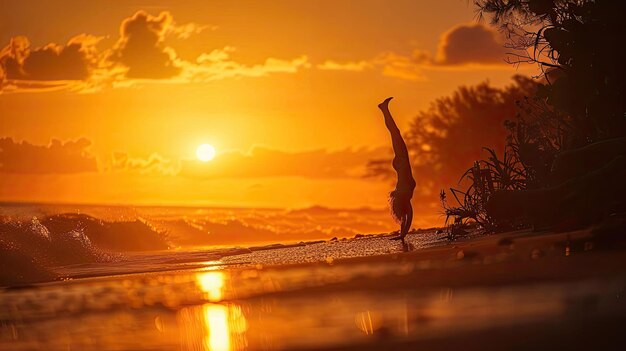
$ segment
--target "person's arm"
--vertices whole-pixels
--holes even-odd
[[[401,224],[401,231],[400,233],[401,237],[405,237],[408,233],[410,229],[412,222],[412,220],[413,214],[411,209],[402,219]]]

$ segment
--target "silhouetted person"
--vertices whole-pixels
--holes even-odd
[[[385,124],[390,133],[395,156],[392,165],[396,172],[398,177],[395,190],[390,192],[389,199],[391,211],[394,218],[400,225],[400,236],[393,239],[405,240],[404,239],[410,229],[412,221],[413,213],[411,201],[416,183],[413,177],[407,148],[399,130],[387,106],[392,98],[391,96],[378,105],[384,116]]]

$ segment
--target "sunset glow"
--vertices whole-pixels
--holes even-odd
[[[626,298],[626,65],[624,5],[616,0],[269,0],[206,1],[140,0],[0,0],[0,350],[195,350],[212,351],[275,350],[342,350],[625,349]]]
[[[485,23],[477,23],[472,5],[461,1],[400,1],[392,5],[382,0],[364,1],[355,12],[354,1],[344,0],[316,3],[282,0],[268,7],[253,1],[233,2],[223,6],[193,2],[162,2],[151,7],[140,1],[119,3],[70,1],[66,7],[22,2],[5,3],[0,23],[7,23],[0,35],[0,122],[3,126],[0,166],[0,201],[160,205],[201,205],[291,208],[318,206],[338,208],[386,208],[389,180],[367,176],[369,161],[390,157],[391,148],[376,105],[386,96],[394,96],[394,116],[401,130],[406,130],[415,116],[437,98],[451,95],[459,86],[478,84],[487,80],[496,88],[511,84],[513,74],[535,74],[534,67],[507,65],[503,60],[502,35]],[[430,202],[438,203],[437,191],[418,188]],[[428,157],[428,144],[415,158]],[[430,183],[416,174],[419,183]]]

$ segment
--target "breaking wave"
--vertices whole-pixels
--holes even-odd
[[[70,265],[117,261],[130,257],[130,252],[160,251],[170,249],[195,249],[200,246],[227,247],[329,239],[335,237],[350,237],[364,233],[381,233],[396,230],[395,225],[389,218],[387,210],[363,209],[341,210],[316,206],[303,209],[201,208],[49,205],[5,204],[0,206],[0,285],[19,284],[44,281],[59,278],[54,272],[61,267]]]
[[[52,280],[56,278],[53,267],[82,263],[105,262],[121,257],[119,251],[162,250],[169,247],[164,233],[155,230],[140,220],[129,222],[106,222],[87,215],[79,214],[60,214],[45,217],[41,219],[34,217],[28,220],[17,220],[4,217],[0,223],[0,285],[29,283]]]

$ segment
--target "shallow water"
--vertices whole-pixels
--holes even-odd
[[[268,350],[336,348],[373,345],[379,342],[417,342],[434,338],[444,338],[470,332],[533,324],[552,325],[589,321],[626,312],[624,297],[626,277],[616,277],[599,280],[513,286],[421,289],[407,290],[390,287],[366,291],[356,283],[349,289],[334,289],[331,285],[365,279],[380,280],[381,285],[389,275],[404,276],[422,269],[422,263],[393,261],[373,265],[364,263],[329,263],[270,268],[252,266],[236,269],[220,269],[222,261],[211,262],[207,267],[174,271],[89,278],[43,284],[28,288],[0,290],[0,350],[46,349],[51,350]]]
[[[366,236],[354,239],[330,241],[303,242],[288,244],[276,244],[264,246],[216,248],[206,250],[149,252],[127,253],[115,259],[104,262],[93,262],[55,267],[54,271],[64,278],[79,278],[110,275],[208,268],[232,268],[281,265],[301,263],[324,262],[331,263],[336,260],[357,257],[366,257],[411,251],[435,246],[448,244],[447,238],[430,232],[419,235],[409,235],[404,245],[396,240],[390,240],[388,236]]]

